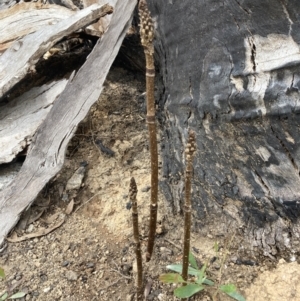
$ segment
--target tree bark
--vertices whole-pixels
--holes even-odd
[[[300,106],[299,98],[300,76],[299,65],[300,23],[297,13],[300,8],[300,3],[296,1],[252,0],[219,1],[197,0],[177,1],[173,0],[161,1],[148,0],[149,7],[156,22],[156,61],[161,74],[159,107],[162,135],[161,141],[163,162],[161,187],[175,213],[180,211],[184,193],[184,148],[190,128],[196,132],[197,148],[194,169],[193,192],[193,208],[197,218],[195,229],[207,233],[227,236],[234,232],[244,237],[244,246],[256,247],[271,256],[284,249],[292,250],[298,243],[296,238],[300,235],[298,218],[299,214],[300,184],[299,118]]]

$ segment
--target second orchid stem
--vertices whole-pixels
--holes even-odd
[[[187,282],[188,274],[189,257],[190,245],[190,239],[191,217],[191,188],[192,168],[192,163],[194,155],[196,149],[196,145],[195,132],[191,131],[190,130],[189,135],[188,142],[185,149],[186,161],[185,184],[185,193],[184,216],[184,238],[183,253],[183,257],[182,278]]]

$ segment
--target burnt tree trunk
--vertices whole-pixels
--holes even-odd
[[[196,0],[178,1],[174,0],[162,1],[148,0],[149,7],[156,22],[156,59],[161,76],[159,94],[159,114],[162,130],[161,142],[163,163],[161,187],[175,213],[180,212],[184,193],[184,148],[190,128],[196,132],[198,150],[195,158],[193,184],[193,207],[196,221],[195,229],[211,234],[228,236],[235,232],[244,238],[244,246],[260,249],[267,255],[275,255],[280,250],[294,250],[299,236],[300,180],[299,174],[300,160],[300,103],[299,99],[300,79],[300,34],[300,1],[272,0],[236,0],[226,1]]]

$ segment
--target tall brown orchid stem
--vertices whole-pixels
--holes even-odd
[[[136,200],[137,192],[137,186],[134,178],[131,178],[129,191],[129,195],[132,206],[132,215],[133,231],[135,243],[135,249],[137,265],[137,301],[142,300],[143,280],[142,281],[143,274],[142,259],[141,250],[141,246],[139,236],[138,216],[137,205],[137,198]]]
[[[154,48],[153,44],[154,32],[153,22],[145,0],[141,0],[139,3],[140,29],[141,42],[144,48],[146,60],[146,86],[147,108],[147,122],[149,134],[149,142],[151,162],[151,193],[150,216],[149,233],[146,257],[146,261],[150,261],[153,252],[156,230],[157,216],[158,184],[158,162],[157,139],[156,135],[155,112],[154,85],[155,72],[154,61]]]
[[[196,148],[196,144],[195,133],[192,131],[190,131],[189,134],[188,142],[185,149],[186,161],[185,184],[185,193],[184,216],[184,234],[183,253],[183,257],[182,278],[187,282],[188,274],[189,257],[190,243],[190,239],[191,217],[191,187],[192,167],[192,163],[194,155]]]

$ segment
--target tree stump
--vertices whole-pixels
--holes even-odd
[[[149,8],[156,21],[156,48],[157,62],[161,77],[159,107],[162,132],[161,143],[163,163],[161,187],[175,212],[180,212],[184,193],[184,151],[189,129],[196,131],[197,150],[194,167],[193,194],[193,206],[196,217],[195,229],[205,233],[228,236],[235,232],[244,239],[242,246],[263,250],[266,255],[274,256],[280,250],[292,250],[298,243],[300,182],[299,171],[300,162],[299,141],[300,104],[299,100],[300,74],[298,66],[300,61],[299,43],[300,37],[298,12],[300,8],[300,3],[296,1],[247,0],[243,1],[158,1],[148,0]]]

